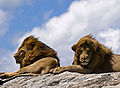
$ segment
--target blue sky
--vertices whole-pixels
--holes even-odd
[[[0,0],[0,45],[1,43],[0,50],[0,72],[6,71],[8,72],[12,72],[18,69],[19,69],[19,65],[16,65],[13,55],[25,37],[26,37],[32,34],[33,35],[40,38],[38,39],[55,49],[58,53],[58,55],[60,59],[61,66],[70,65],[72,65],[71,64],[73,60],[73,51],[71,50],[71,46],[75,43],[82,37],[90,33],[92,33],[95,38],[100,42],[104,44],[108,47],[112,49],[114,53],[120,54],[120,0],[109,0],[111,1],[105,0]]]
[[[0,3],[0,9],[3,13],[5,15],[0,14],[0,17],[3,23],[0,24],[0,26],[4,26],[2,27],[0,27],[0,35],[1,33],[0,40],[0,45],[1,43],[0,49],[1,53],[0,54],[1,60],[2,60],[0,64],[0,71],[4,71],[3,69],[5,69],[5,71],[13,71],[16,68],[12,69],[11,70],[12,66],[17,66],[11,64],[15,64],[15,62],[13,63],[11,59],[12,58],[13,60],[13,54],[20,44],[17,41],[18,38],[22,36],[27,32],[29,32],[36,26],[42,27],[42,25],[46,23],[49,19],[53,17],[58,16],[61,14],[65,13],[70,5],[74,0],[51,0],[53,1],[47,0],[34,0],[36,1],[30,0],[11,0],[11,2],[8,0],[1,0]],[[12,56],[8,57],[10,58],[10,62],[6,57],[10,55]],[[6,62],[8,66],[4,66],[4,61],[6,61]],[[9,67],[11,66],[11,68],[9,69],[6,68]],[[7,54],[11,52],[12,52],[12,54]],[[15,67],[18,68],[19,66]],[[6,55],[3,55],[4,54]],[[4,59],[5,57],[5,60]]]
[[[51,18],[55,16],[59,16],[61,14],[65,12],[73,0],[67,0],[63,2],[63,0],[51,0],[53,1],[47,0],[36,0],[34,1],[29,1],[15,8],[12,8],[12,12],[9,12],[12,14],[12,18],[9,21],[8,25],[8,29],[4,35],[0,39],[0,43],[2,46],[0,48],[10,49],[15,50],[13,49],[17,47],[16,46],[12,44],[11,40],[11,36],[13,39],[14,37],[23,35],[26,31],[27,32],[31,31],[33,27],[38,26],[42,26],[42,24],[43,24]],[[4,6],[5,11],[9,11],[9,8],[5,8]],[[5,29],[0,29],[0,30],[4,30]],[[9,47],[8,45],[9,43]]]

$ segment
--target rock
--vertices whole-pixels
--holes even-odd
[[[7,82],[0,86],[0,88],[120,88],[120,72],[105,73],[97,74],[83,74],[72,72],[66,72],[68,71],[64,72],[60,74],[55,75],[51,74],[47,74],[42,76],[35,77],[29,76],[22,77],[18,77],[12,80]]]

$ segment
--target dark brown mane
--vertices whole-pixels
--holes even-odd
[[[93,55],[91,63],[89,65],[90,68],[94,68],[97,67],[102,64],[106,56],[108,56],[112,55],[112,53],[111,49],[108,48],[102,44],[101,44],[94,38],[93,38],[91,34],[88,35],[80,39],[76,44],[72,46],[72,50],[76,52],[77,48],[78,50],[80,46],[86,43],[91,47],[92,47],[92,48],[94,51],[94,55]]]
[[[19,49],[25,46],[28,48],[28,54],[25,55],[27,56],[23,59],[28,59],[29,58],[31,62],[32,63],[33,63],[38,60],[42,58],[48,57],[52,57],[57,59],[59,61],[57,54],[57,52],[53,49],[42,42],[38,40],[39,39],[34,37],[34,36],[30,36],[28,37],[24,40],[22,44],[19,48]]]
[[[111,50],[112,49],[107,48],[107,47],[100,43],[94,38],[93,38],[91,34],[90,34],[86,36],[81,38],[78,42],[71,47],[74,52],[74,58],[73,62],[71,66],[68,66],[58,67],[53,70],[53,73],[56,74],[66,71],[82,73],[85,74],[96,73],[113,72],[120,72],[120,55],[116,54],[113,54]]]

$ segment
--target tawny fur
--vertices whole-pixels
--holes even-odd
[[[39,40],[33,36],[30,36],[25,39],[24,40],[20,47],[19,46],[18,50],[14,55],[15,58],[17,63],[20,64],[20,67],[24,67],[29,65],[42,58],[47,57],[51,57],[56,58],[59,62],[59,59],[58,59],[56,51],[51,48],[42,42],[41,41],[37,41]],[[25,53],[26,54],[22,56],[24,57],[20,57],[20,55],[21,51]]]
[[[74,59],[73,64],[72,66],[68,66],[58,67],[52,70],[54,74],[60,73],[64,71],[72,71],[82,73],[94,73],[109,72],[117,71],[118,73],[120,70],[120,55],[113,54],[111,50],[112,49],[107,48],[107,47],[100,43],[94,38],[90,35],[88,35],[84,37],[79,40],[76,44],[72,46],[72,50],[74,51]],[[91,51],[89,55],[86,56],[90,57],[88,56],[91,55],[90,61],[88,60],[89,62],[86,64],[81,64],[80,58],[82,55],[83,54],[79,54],[79,49],[83,48],[83,46],[85,47],[89,47],[87,46],[91,47],[92,53]],[[86,60],[89,58],[85,58]],[[85,51],[84,49],[83,52]]]
[[[6,78],[10,78],[3,82],[1,80],[0,83],[2,82],[3,83],[12,79],[18,76],[33,75],[41,75],[49,73],[50,70],[56,67],[59,67],[60,63],[59,65],[59,59],[58,59],[56,51],[55,51],[51,48],[45,44],[39,41],[37,41],[39,40],[33,37],[34,36],[30,36],[28,37],[24,40],[22,44],[18,49],[17,53],[14,54],[15,60],[16,58],[16,63],[20,64],[20,69],[18,71],[11,73],[3,72],[5,73],[0,73],[0,78],[4,79]],[[25,74],[28,73],[30,74]]]

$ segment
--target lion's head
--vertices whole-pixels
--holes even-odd
[[[18,50],[14,55],[14,57],[16,61],[16,63],[20,64],[20,67],[28,66],[29,65],[42,58],[47,57],[53,57],[57,59],[59,62],[59,59],[58,59],[56,51],[51,48],[45,44],[40,41],[38,41],[38,39],[33,36],[30,36],[25,39],[24,40],[20,47],[19,46]]]
[[[76,56],[79,57],[78,64],[85,65],[87,65],[90,61],[92,57],[93,51],[92,47],[91,47],[86,43],[85,43],[81,45],[79,49],[76,50],[76,54],[77,52]]]
[[[76,44],[72,46],[72,50],[76,53],[74,53],[74,58],[73,65],[79,65],[89,68],[93,69],[98,66],[101,65],[102,61],[103,62],[105,56],[113,54],[112,53],[112,51],[108,48],[104,46],[105,45],[99,43],[96,39],[91,36],[91,34],[88,35],[80,39]]]

